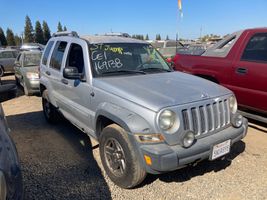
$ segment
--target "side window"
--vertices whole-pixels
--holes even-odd
[[[251,61],[262,62],[267,62],[267,33],[260,33],[258,34],[254,34],[256,35],[252,36],[245,49],[241,58],[241,60]]]
[[[12,52],[8,51],[4,51],[6,52],[2,52],[2,57],[5,58],[13,58],[13,56]]]
[[[67,42],[62,42],[58,41],[56,44],[51,57],[50,63],[50,67],[54,68],[55,69],[60,70],[62,62],[62,61],[64,54],[67,44]]]
[[[4,58],[3,57],[3,53],[4,52],[0,53],[0,59]]]
[[[42,61],[42,64],[45,65],[47,64],[48,57],[51,49],[54,43],[54,41],[50,41],[47,45],[47,47],[46,47]]]
[[[76,67],[78,69],[79,73],[84,73],[84,60],[82,47],[79,45],[74,43],[72,44],[71,44],[67,59],[66,66]]]

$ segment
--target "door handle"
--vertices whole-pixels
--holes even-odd
[[[68,80],[65,79],[61,79],[61,82],[67,85],[68,84]]]
[[[49,76],[51,75],[51,72],[49,71],[44,72]]]
[[[236,73],[239,74],[243,74],[243,75],[248,73],[248,72],[247,68],[239,67],[236,69]]]

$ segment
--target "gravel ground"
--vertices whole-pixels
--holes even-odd
[[[220,160],[212,162],[206,161],[200,163],[194,167],[189,167],[169,173],[161,175],[149,175],[141,186],[135,189],[129,190],[122,189],[114,185],[108,178],[103,170],[100,159],[98,146],[96,142],[90,139],[65,120],[56,125],[49,125],[45,120],[43,116],[40,97],[25,97],[20,91],[21,96],[3,103],[3,105],[9,125],[12,131],[11,135],[16,144],[21,161],[26,200],[37,199],[41,200],[56,199],[147,199],[231,199],[235,200],[252,199],[267,199],[267,125],[262,126],[250,123],[248,134],[244,140],[235,144],[232,149],[232,153],[227,156],[225,160]]]

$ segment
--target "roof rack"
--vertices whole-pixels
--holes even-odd
[[[78,32],[72,31],[63,31],[61,32],[57,32],[52,35],[52,37],[67,36],[75,37],[79,37],[80,36],[76,33]]]

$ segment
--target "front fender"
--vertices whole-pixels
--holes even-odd
[[[95,125],[97,125],[97,119],[101,116],[107,117],[108,118],[118,124],[128,132],[131,133],[147,133],[151,132],[152,128],[147,121],[147,120],[142,117],[138,114],[131,111],[125,108],[123,108],[117,105],[109,103],[103,103],[101,104],[100,104],[96,113],[95,121]]]

